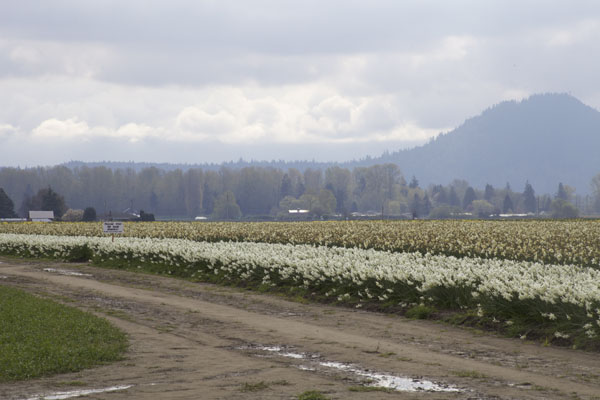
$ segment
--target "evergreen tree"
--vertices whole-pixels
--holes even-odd
[[[504,199],[503,204],[503,213],[509,213],[515,210],[514,209],[513,203],[508,192],[507,192]]]
[[[87,222],[91,222],[96,220],[97,216],[95,208],[91,207],[86,207],[88,208],[85,208],[82,219],[82,221]]]
[[[489,202],[492,200],[495,194],[495,191],[492,185],[486,183],[484,195],[484,199]]]
[[[433,187],[432,194],[432,198],[436,204],[448,204],[448,197],[445,188],[441,185],[436,185]]]
[[[435,200],[436,200],[438,204],[448,204],[449,200],[448,201],[448,196],[446,190],[443,186],[440,185],[441,187],[437,197]]]
[[[31,209],[31,203],[33,195],[33,190],[30,184],[27,184],[20,207],[18,211],[19,215],[23,218],[28,218],[29,214],[29,212]]]
[[[465,210],[470,206],[473,201],[477,199],[475,192],[473,188],[469,186],[465,192],[465,194],[463,200],[463,209],[465,209]]]
[[[419,187],[419,183],[416,177],[413,175],[411,182],[409,184],[409,188],[414,189]]]
[[[302,182],[298,182],[295,189],[295,197],[299,197],[303,194],[304,194],[306,190],[305,186]]]
[[[557,193],[555,197],[558,199],[566,201],[568,200],[568,194],[563,185],[561,181],[559,184]]]
[[[536,211],[537,202],[535,197],[535,193],[533,189],[531,184],[527,181],[526,184],[523,194],[523,202],[526,213],[527,212],[535,213]]]
[[[14,218],[17,216],[14,210],[14,204],[8,195],[4,192],[3,188],[0,188],[0,218]]]
[[[412,200],[410,204],[410,211],[413,217],[414,218],[418,218],[421,214],[421,200],[419,194],[415,192]]]
[[[428,216],[431,211],[432,207],[429,197],[427,193],[425,193],[422,203],[421,207],[421,211],[424,216]]]
[[[53,211],[55,218],[59,218],[65,213],[68,208],[65,202],[64,197],[56,193],[50,186],[45,189],[40,189],[36,195],[31,199],[29,206],[29,210]]]
[[[158,197],[154,190],[152,190],[150,194],[150,196],[149,200],[150,206],[153,212],[156,212],[157,209],[159,204]]]
[[[456,192],[454,187],[452,186],[450,190],[448,201],[449,206],[460,207],[460,204],[461,206],[460,200]]]
[[[280,194],[281,198],[285,198],[284,197],[293,195],[293,189],[292,182],[290,178],[287,173],[283,176],[280,189]]]

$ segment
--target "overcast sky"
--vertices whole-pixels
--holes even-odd
[[[51,165],[71,160],[94,161],[218,162],[240,159],[343,161],[419,144],[441,132],[448,131],[492,105],[507,99],[520,99],[539,92],[566,92],[600,110],[600,1],[399,1],[306,0],[122,1],[56,1],[0,0],[0,166]]]

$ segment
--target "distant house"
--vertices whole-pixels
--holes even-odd
[[[310,212],[310,210],[302,209],[291,209],[287,211],[289,212],[287,213],[292,214],[306,214]]]
[[[54,220],[54,212],[52,211],[29,211],[29,220],[35,222],[50,222]]]

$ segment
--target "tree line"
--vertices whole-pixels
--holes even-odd
[[[550,194],[536,194],[532,184],[525,181],[522,190],[487,185],[483,188],[472,188],[467,181],[458,179],[446,185],[431,185],[422,188],[415,176],[407,181],[396,164],[389,163],[366,167],[344,168],[334,165],[323,170],[309,168],[303,171],[292,168],[286,170],[270,167],[250,166],[239,169],[223,167],[218,170],[189,169],[185,171],[178,169],[169,171],[151,167],[137,171],[133,169],[112,169],[101,166],[68,168],[64,166],[25,169],[15,168],[1,168],[0,174],[0,217],[6,218],[17,215],[26,217],[29,210],[53,207],[56,215],[75,220],[82,216],[85,209],[93,209],[101,216],[144,210],[146,215],[176,218],[192,218],[200,215],[222,219],[287,217],[290,210],[306,210],[311,217],[365,215],[445,218],[467,213],[480,217],[498,214],[547,214],[553,216],[575,216],[600,212],[600,173],[592,181],[593,194],[585,197],[577,196],[573,187],[557,182],[557,192]],[[60,204],[48,205],[48,201]]]

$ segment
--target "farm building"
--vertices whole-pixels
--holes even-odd
[[[29,220],[35,222],[50,222],[54,220],[54,212],[52,211],[29,211]]]

